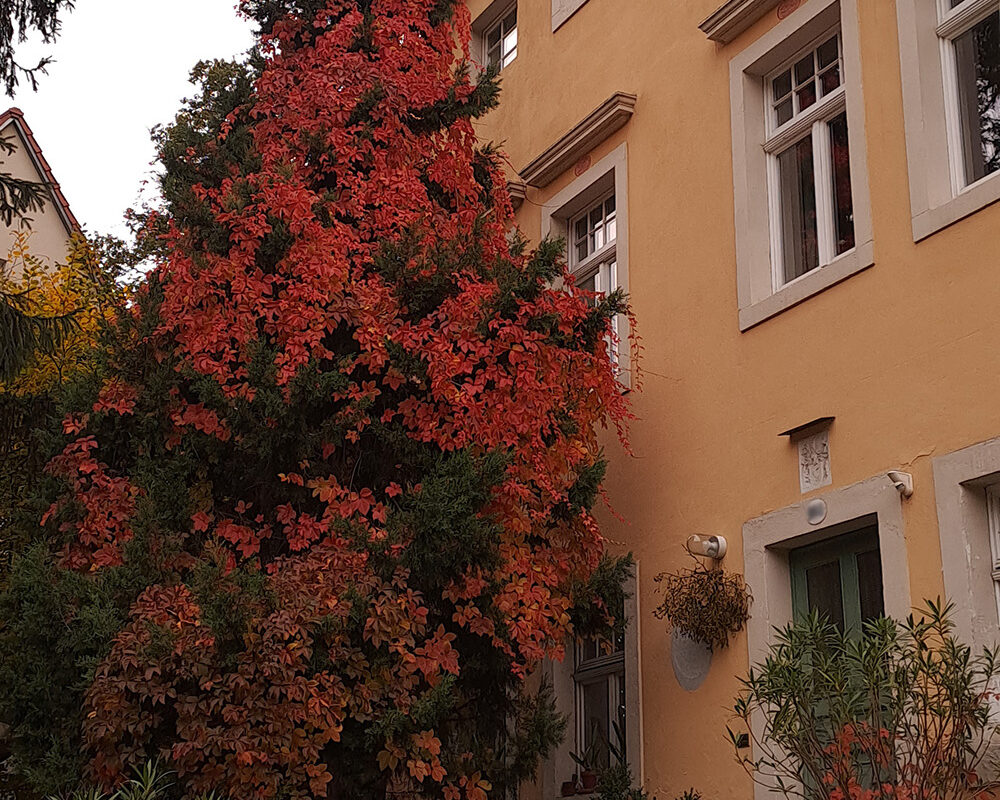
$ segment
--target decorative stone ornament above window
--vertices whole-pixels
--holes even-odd
[[[529,185],[539,188],[546,186],[607,138],[626,124],[634,112],[637,96],[618,91],[521,170],[520,176]]]
[[[712,40],[724,44],[730,43],[740,34],[762,17],[766,13],[780,4],[781,0],[729,0],[700,24],[699,28]]]
[[[832,417],[824,417],[783,432],[780,436],[787,436],[798,449],[800,492],[804,494],[832,484],[831,464],[829,442],[829,429],[835,419]]]

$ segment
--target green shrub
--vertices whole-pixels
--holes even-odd
[[[82,787],[62,798],[50,796],[48,800],[173,800],[177,795],[174,784],[171,779],[172,773],[162,768],[158,763],[151,761],[135,771],[135,776],[111,794],[107,794],[95,787]],[[196,800],[225,800],[214,793],[199,796]]]
[[[977,772],[996,740],[998,729],[990,717],[994,683],[999,671],[997,650],[986,649],[976,654],[956,638],[950,615],[953,606],[929,601],[918,617],[910,615],[904,623],[882,617],[864,624],[862,632],[844,631],[814,614],[779,631],[765,661],[751,669],[734,707],[742,729],[750,731],[754,757],[739,747],[739,733],[728,731],[739,761],[757,782],[789,797],[820,800],[848,797],[863,800],[904,797],[908,800],[960,800],[983,796],[998,785]],[[751,717],[764,723],[751,726]]]

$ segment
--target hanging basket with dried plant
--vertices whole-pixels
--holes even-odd
[[[695,567],[671,573],[662,573],[655,578],[664,599],[654,612],[656,617],[665,620],[675,630],[716,650],[727,647],[731,636],[740,632],[748,620],[752,595],[741,574],[727,572],[720,567],[710,569],[698,561]]]

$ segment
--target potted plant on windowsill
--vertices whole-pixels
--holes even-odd
[[[582,754],[571,753],[571,758],[580,766],[579,781],[577,794],[591,794],[595,792],[600,775],[599,771],[601,763],[607,761],[608,749],[599,725],[595,721],[589,737],[589,743]]]

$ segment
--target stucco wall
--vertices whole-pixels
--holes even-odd
[[[518,58],[502,74],[502,106],[481,123],[482,137],[502,142],[515,168],[523,167],[615,91],[639,96],[633,119],[591,154],[594,162],[624,142],[628,148],[629,281],[644,352],[644,390],[633,394],[638,420],[633,429],[634,459],[612,447],[607,489],[625,524],[605,513],[604,527],[616,548],[633,550],[642,564],[644,759],[647,789],[668,800],[693,784],[708,798],[751,798],[752,789],[724,739],[728,708],[748,661],[746,636],[716,656],[708,679],[696,693],[682,691],[669,668],[669,634],[648,612],[657,604],[651,576],[686,564],[682,543],[692,532],[723,534],[731,543],[725,566],[742,570],[742,526],[746,521],[801,501],[796,450],[779,432],[821,416],[837,417],[829,436],[834,490],[898,468],[913,473],[916,491],[902,506],[911,595],[916,600],[944,591],[931,458],[999,435],[1000,283],[997,279],[1000,205],[991,206],[915,245],[911,225],[895,4],[892,0],[858,0],[875,266],[744,332],[738,328],[729,60],[778,21],[774,10],[729,45],[712,44],[697,28],[721,0],[590,0],[553,34],[549,1],[520,0]],[[544,202],[572,181],[572,173],[539,190],[530,187],[517,219],[530,238],[539,236]],[[487,0],[469,0],[474,17]]]

